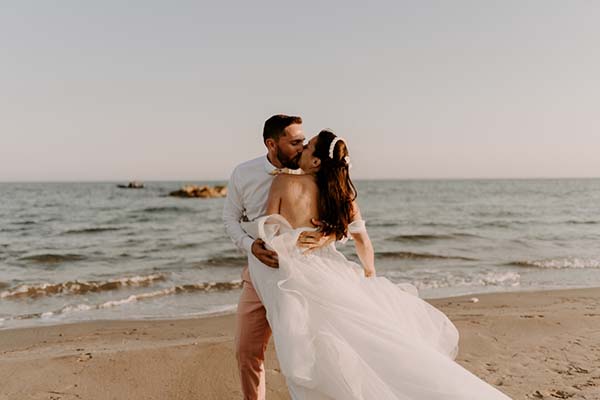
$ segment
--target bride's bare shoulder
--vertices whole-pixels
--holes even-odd
[[[275,176],[272,183],[274,185],[298,184],[305,184],[309,182],[314,182],[314,178],[312,175],[304,174],[287,174],[283,173]]]
[[[304,188],[305,189],[316,187],[316,183],[311,175],[301,175],[283,174],[279,174],[273,179],[272,185],[276,191],[293,191]]]

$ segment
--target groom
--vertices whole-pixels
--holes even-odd
[[[265,122],[263,132],[263,141],[267,149],[267,154],[239,165],[234,170],[229,181],[227,195],[223,211],[223,220],[227,233],[238,248],[247,254],[251,253],[264,264],[269,267],[278,268],[278,258],[276,252],[268,250],[261,239],[253,239],[243,230],[240,223],[244,221],[251,221],[265,214],[268,196],[273,178],[281,168],[297,169],[304,146],[305,137],[302,128],[302,119],[296,116],[274,115]],[[266,311],[253,287],[247,265],[242,272],[242,292],[238,303],[235,338],[235,351],[239,369],[244,400],[264,400],[266,391],[264,364],[264,355],[271,333],[266,317]],[[299,239],[300,245],[310,248],[320,247],[328,239],[317,232],[305,232]]]

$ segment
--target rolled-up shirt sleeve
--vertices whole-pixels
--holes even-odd
[[[254,241],[242,228],[240,223],[244,214],[244,207],[242,199],[242,195],[238,187],[238,171],[236,167],[231,176],[228,185],[228,190],[223,209],[222,217],[226,231],[233,242],[240,250],[247,254],[251,254],[251,248]]]

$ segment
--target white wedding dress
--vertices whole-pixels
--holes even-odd
[[[262,238],[279,255],[279,269],[268,268],[250,254],[249,270],[253,284],[266,309],[281,370],[285,377],[293,400],[495,400],[511,399],[453,361],[458,351],[458,331],[446,315],[418,297],[416,288],[408,283],[399,287],[384,277],[365,278],[359,265],[349,261],[332,244],[306,255],[295,245],[299,233],[313,228],[294,228],[280,215],[274,214],[244,225],[249,234]]]

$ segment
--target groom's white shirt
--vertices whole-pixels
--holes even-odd
[[[265,214],[268,196],[274,175],[269,174],[277,168],[271,164],[266,155],[245,162],[237,166],[233,171],[228,184],[228,191],[223,210],[223,221],[228,234],[236,246],[247,254],[251,254],[251,249],[254,239],[246,233],[242,227],[241,223],[244,218],[251,221]]]

